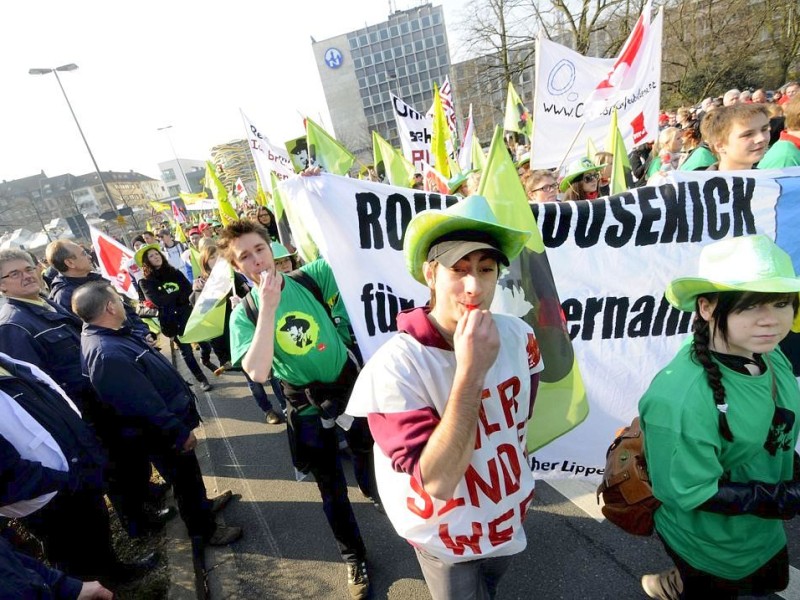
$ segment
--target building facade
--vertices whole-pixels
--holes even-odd
[[[422,113],[427,112],[433,101],[433,83],[441,85],[451,69],[443,7],[426,4],[409,10],[392,12],[387,21],[317,42],[312,40],[312,45],[332,123],[332,134],[363,161],[371,162],[372,149],[371,132],[375,130],[395,146],[400,147],[390,94],[396,95]]]
[[[205,169],[205,162],[201,160],[179,158],[158,163],[158,167],[161,174],[161,179],[166,189],[167,197],[177,197],[181,192],[188,193],[197,193],[202,191],[202,186],[199,181],[204,177]]]

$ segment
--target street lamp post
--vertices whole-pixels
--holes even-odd
[[[66,102],[93,164],[96,173],[113,211],[116,216],[118,224],[122,225],[124,221],[118,210],[108,187],[104,179],[78,120],[76,115],[58,75],[58,72],[69,72],[79,69],[74,62],[54,68],[33,68],[29,69],[29,74],[34,75],[45,75],[50,73],[54,74]],[[124,241],[128,242],[124,227],[122,228]]]

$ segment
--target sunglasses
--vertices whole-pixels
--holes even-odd
[[[599,175],[595,173],[587,173],[589,174],[584,174],[582,178],[582,181],[588,183],[592,182],[598,179]]]
[[[533,193],[537,192],[542,191],[546,193],[549,193],[558,189],[558,186],[555,184],[549,184],[542,186],[531,191],[535,192]]]

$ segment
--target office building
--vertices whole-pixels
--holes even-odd
[[[311,41],[332,123],[331,127],[336,138],[365,162],[371,162],[372,148],[371,131],[375,130],[398,148],[399,143],[390,94],[394,94],[421,112],[426,112],[432,104],[434,83],[441,84],[449,73],[450,61],[443,9],[439,6],[426,4],[412,9],[393,12],[386,21],[320,41]]]

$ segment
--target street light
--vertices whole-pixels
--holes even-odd
[[[117,219],[117,221],[121,226],[124,221],[121,217],[107,185],[103,178],[94,156],[63,86],[57,72],[68,72],[77,70],[78,66],[74,62],[54,68],[33,68],[29,69],[29,74],[34,75],[45,75],[50,73],[54,74],[66,102],[93,164],[96,173],[113,211]],[[124,233],[123,227],[123,236],[127,244],[127,237]]]
[[[157,131],[163,131],[166,136],[179,170],[181,174],[183,180],[183,184],[185,184],[187,193],[191,193],[191,189],[187,178],[172,142],[169,130],[172,129],[172,125],[167,125],[163,127],[157,128]]]

